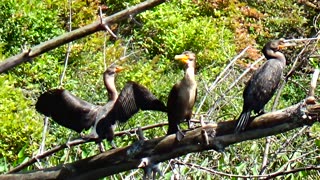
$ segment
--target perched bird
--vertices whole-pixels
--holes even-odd
[[[64,127],[71,129],[79,133],[85,129],[89,129],[93,126],[91,134],[84,137],[97,138],[96,142],[100,142],[106,138],[112,145],[115,148],[113,141],[114,131],[114,126],[116,122],[125,122],[141,109],[144,110],[153,110],[166,112],[166,106],[151,93],[148,89],[143,86],[131,81],[127,82],[119,96],[117,92],[114,81],[116,73],[123,69],[112,64],[104,73],[103,78],[108,93],[109,101],[103,106],[94,105],[75,96],[68,91],[63,89],[55,89],[47,91],[40,96],[36,104],[36,110],[44,115],[52,117],[53,120]]]
[[[251,111],[253,111],[258,114],[264,113],[264,107],[266,104],[272,97],[276,91],[282,76],[284,69],[286,65],[286,60],[284,54],[278,50],[290,45],[285,43],[283,39],[279,40],[274,40],[267,43],[264,47],[262,51],[267,60],[259,69],[255,71],[246,86],[243,93],[243,97],[244,101],[242,113],[238,119],[235,131],[237,133],[244,131],[251,123],[252,119],[250,119]]]
[[[197,92],[197,83],[195,79],[196,58],[195,54],[189,51],[185,51],[180,55],[176,55],[174,59],[179,60],[186,64],[185,75],[181,81],[175,84],[171,90],[169,95],[167,104],[168,112],[168,119],[169,125],[167,135],[176,133],[176,137],[179,142],[184,136],[179,127],[179,123],[186,120],[190,129],[190,121],[192,114],[192,110],[196,100]]]

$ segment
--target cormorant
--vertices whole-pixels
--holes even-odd
[[[264,47],[262,51],[267,60],[259,69],[255,71],[246,86],[243,93],[243,97],[244,101],[242,113],[238,119],[235,131],[237,133],[244,131],[250,124],[253,119],[250,119],[251,111],[253,111],[258,114],[264,113],[264,107],[267,102],[271,99],[278,87],[284,69],[286,65],[286,60],[284,54],[278,51],[284,47],[289,46],[289,44],[284,43],[284,39],[279,40],[274,40],[267,43]]]
[[[197,84],[195,78],[196,56],[193,52],[185,51],[180,55],[176,55],[174,59],[179,60],[186,64],[185,75],[181,81],[175,84],[171,90],[169,95],[167,104],[168,112],[168,119],[169,125],[167,135],[176,133],[176,137],[179,142],[184,136],[179,127],[179,123],[186,120],[190,129],[190,121],[192,114],[192,109],[194,105],[196,100],[197,90]]]
[[[166,112],[166,106],[151,93],[148,89],[143,86],[131,81],[127,82],[125,86],[122,90],[119,96],[116,89],[114,81],[116,73],[123,69],[112,64],[104,73],[103,77],[106,88],[108,92],[109,101],[103,106],[94,105],[75,96],[65,89],[52,89],[42,94],[38,99],[36,106],[36,110],[44,115],[49,116],[60,125],[73,130],[79,133],[86,129],[86,130],[93,126],[91,134],[83,137],[97,138],[96,142],[100,142],[105,138],[110,141],[113,147],[115,147],[113,141],[115,121],[125,122],[132,116],[140,110],[138,109],[147,110],[153,110]]]

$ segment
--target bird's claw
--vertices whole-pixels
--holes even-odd
[[[112,147],[111,149],[116,149],[117,147],[113,140],[111,140],[110,143]]]
[[[138,166],[139,168],[143,168],[144,171],[143,180],[150,179],[151,179],[151,176],[153,180],[156,179],[156,175],[157,173],[161,176],[163,176],[163,174],[160,169],[159,166],[159,164],[153,164],[150,160],[149,158],[143,158]],[[153,174],[153,176],[150,175]]]
[[[178,132],[177,130],[176,137],[177,141],[181,141],[184,137],[185,135],[180,129]]]
[[[101,153],[105,152],[105,148],[102,142],[98,142],[97,145],[98,143],[99,150]]]
[[[188,120],[187,119],[188,127],[190,130],[193,126],[193,122],[190,121],[192,120]]]
[[[208,135],[205,129],[202,129],[201,132],[204,138],[204,140],[207,146],[208,144],[209,146],[209,140]]]
[[[202,115],[201,114],[200,121],[201,127],[207,126],[206,125],[206,124],[203,119],[204,119]]]

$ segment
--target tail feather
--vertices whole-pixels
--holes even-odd
[[[250,123],[249,120],[250,122],[250,118],[251,110],[247,111],[243,111],[238,119],[237,124],[235,129],[235,133],[239,133],[245,130]]]

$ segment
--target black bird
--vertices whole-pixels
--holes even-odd
[[[243,93],[243,97],[244,101],[242,113],[238,119],[235,131],[237,134],[243,131],[249,126],[253,119],[250,119],[251,111],[253,111],[259,115],[264,113],[264,107],[266,104],[272,97],[276,91],[282,76],[284,69],[286,65],[286,60],[284,54],[278,50],[290,45],[285,43],[283,39],[278,40],[274,40],[267,43],[264,47],[262,51],[267,60],[252,76],[246,86]]]
[[[106,88],[108,92],[109,101],[103,106],[94,105],[75,96],[68,91],[63,89],[55,89],[47,91],[40,96],[36,104],[36,110],[44,115],[49,116],[60,125],[73,130],[79,133],[86,129],[86,130],[93,126],[91,134],[84,137],[97,138],[97,142],[101,142],[105,138],[110,141],[113,147],[115,147],[113,141],[115,121],[125,122],[141,109],[144,110],[154,110],[166,112],[166,106],[159,100],[145,87],[134,82],[128,81],[118,97],[118,95],[114,81],[116,73],[123,69],[112,64],[104,73],[103,77]]]
[[[196,56],[193,52],[185,51],[180,55],[176,55],[174,59],[179,60],[186,64],[185,76],[181,81],[175,84],[171,90],[169,95],[167,104],[168,110],[168,119],[169,125],[167,135],[176,133],[176,137],[179,142],[184,136],[179,127],[179,123],[186,120],[190,129],[190,121],[192,114],[192,109],[195,103],[197,94],[197,83],[195,79]]]

